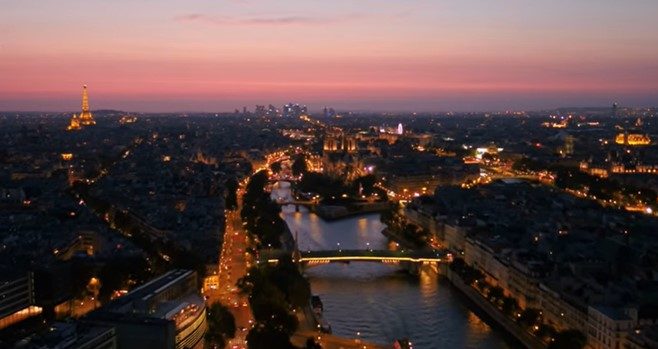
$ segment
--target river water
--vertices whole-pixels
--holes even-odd
[[[319,294],[324,304],[324,315],[331,325],[334,334],[354,338],[359,337],[368,341],[391,344],[396,338],[409,338],[417,349],[454,348],[510,348],[503,333],[493,329],[469,309],[466,299],[450,286],[446,280],[440,279],[434,271],[424,270],[417,276],[410,275],[395,266],[364,262],[347,264],[337,263],[318,266],[305,270],[314,294]],[[292,206],[285,206],[282,215],[293,233],[298,235],[298,246],[302,250],[353,249],[369,248],[376,249],[387,249],[387,240],[380,232],[385,227],[379,220],[379,214],[370,214],[328,222],[302,208],[300,213]],[[273,191],[273,197],[289,195],[289,190],[285,184]]]

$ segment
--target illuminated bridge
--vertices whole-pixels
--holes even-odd
[[[317,205],[317,202],[312,200],[299,200],[288,198],[283,198],[275,200],[277,204],[284,206],[285,205],[293,205],[310,206]]]
[[[299,213],[299,208],[302,206],[306,207],[309,209],[313,209],[314,206],[318,205],[317,201],[309,200],[302,200],[291,198],[278,198],[274,201],[278,204],[282,206],[290,205],[294,205],[295,207],[295,211]]]
[[[444,251],[431,251],[405,250],[401,251],[379,250],[325,250],[323,251],[299,251],[296,259],[303,265],[308,267],[330,263],[369,262],[375,262],[389,264],[411,263],[434,264],[451,261],[451,255]],[[261,250],[259,254],[259,263],[277,263],[279,259],[285,256],[292,256],[290,252],[279,250]]]

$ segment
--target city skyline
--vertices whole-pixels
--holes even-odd
[[[458,3],[417,1],[408,2],[336,1],[331,6],[318,2],[244,1],[200,1],[183,6],[172,1],[117,1],[110,4],[97,1],[67,2],[45,1],[33,6],[20,1],[5,1],[0,16],[0,30],[6,34],[0,41],[0,110],[25,111],[78,111],[80,85],[89,84],[94,109],[118,109],[147,112],[179,111],[222,112],[256,104],[297,102],[309,105],[314,112],[326,105],[347,110],[378,111],[461,111],[541,109],[569,106],[607,106],[616,100],[623,106],[653,106],[658,105],[658,25],[651,17],[658,9],[656,2],[637,0],[630,6],[612,1],[529,3],[513,0],[493,3],[473,0]]]
[[[437,348],[624,349],[658,348],[658,20],[658,0],[405,0],[37,0],[0,0],[0,315],[0,348],[173,349],[433,349]]]

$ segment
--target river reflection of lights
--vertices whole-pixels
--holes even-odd
[[[420,291],[424,299],[431,299],[432,295],[437,292],[439,287],[436,272],[431,269],[431,266],[422,266],[419,275],[419,279]]]
[[[488,325],[477,316],[473,312],[469,311],[467,321],[469,330],[470,330],[478,334],[487,334],[492,331],[491,330],[490,326]]]
[[[357,220],[358,224],[358,228],[360,233],[367,232],[368,230],[368,219],[366,218],[361,218]]]

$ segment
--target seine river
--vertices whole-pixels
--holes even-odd
[[[409,338],[417,349],[454,348],[512,348],[505,340],[505,334],[491,328],[469,309],[464,298],[433,271],[424,271],[418,276],[412,276],[392,266],[375,263],[359,263],[341,264],[337,263],[313,267],[306,271],[314,294],[320,295],[324,305],[326,319],[330,322],[334,334],[349,337],[360,337],[366,340],[383,344],[392,343],[395,338]],[[350,249],[361,248],[386,249],[387,239],[380,233],[385,226],[379,220],[379,214],[371,214],[327,222],[303,208],[297,213],[292,205],[283,208],[283,216],[293,233],[297,232],[299,248],[303,250]],[[273,197],[290,195],[287,187],[273,190]]]

